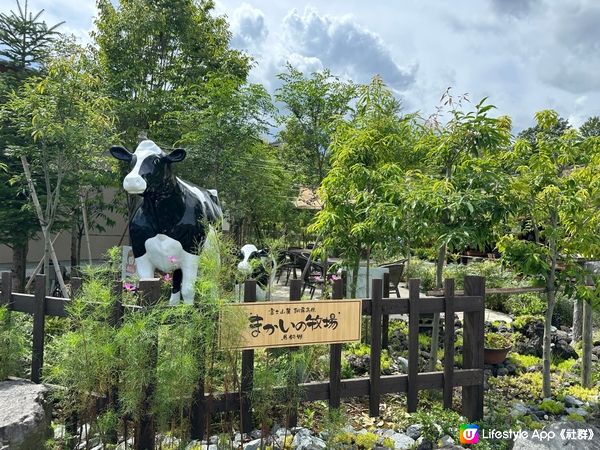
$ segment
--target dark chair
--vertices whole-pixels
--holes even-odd
[[[398,298],[400,298],[399,285],[402,278],[405,265],[406,259],[384,264],[379,267],[389,268],[389,276],[390,288],[394,290]]]

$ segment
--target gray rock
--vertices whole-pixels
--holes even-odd
[[[440,447],[444,447],[455,444],[453,438],[448,435],[443,435],[439,440],[438,444]]]
[[[245,444],[244,443],[243,449],[246,450],[258,450],[260,447],[261,443],[261,439],[255,439],[251,441]]]
[[[584,402],[579,399],[575,397],[570,395],[566,395],[564,399],[564,402],[567,407],[580,407],[584,405]]]
[[[218,445],[214,444],[212,444],[207,446],[203,445],[202,446],[202,450],[218,450]]]
[[[219,439],[220,438],[216,435],[213,435],[212,437],[211,435],[208,441],[209,444],[213,444],[216,445],[218,443]]]
[[[282,437],[287,435],[291,435],[291,431],[284,427],[280,427],[282,428],[278,428],[275,432],[275,435],[278,437]]]
[[[600,435],[600,429],[588,423],[584,423],[568,421],[563,421],[550,424],[544,431],[554,432],[556,437],[554,439],[541,441],[533,438],[531,431],[527,438],[521,437],[515,440],[513,450],[600,450],[600,439],[596,438]],[[594,437],[592,440],[583,441],[579,440],[563,440],[561,437],[561,430],[576,430],[581,429],[592,430]]]
[[[250,433],[250,437],[253,439],[260,439],[262,436],[262,431],[257,429],[256,430],[252,430]]]
[[[589,414],[585,409],[581,408],[568,407],[567,409],[566,407],[566,412],[569,414],[575,414],[585,417]]]
[[[521,415],[525,415],[529,413],[530,412],[529,408],[524,405],[524,404],[519,402],[514,404],[510,413],[512,417],[516,417]]]
[[[325,442],[321,439],[317,437],[304,433],[299,433],[294,436],[292,443],[292,448],[299,450],[325,450],[327,446]]]
[[[49,427],[51,414],[51,405],[45,400],[49,390],[43,385],[36,384],[23,380],[8,380],[0,383],[0,442],[10,448],[26,450],[43,448],[45,439],[52,433]]]
[[[504,376],[508,375],[509,372],[508,369],[504,367],[500,367],[497,371],[497,375],[500,376]]]
[[[413,447],[415,443],[414,439],[405,434],[396,433],[388,437],[394,441],[394,449],[399,450],[407,450]]]
[[[406,428],[406,435],[415,440],[419,438],[420,437],[422,433],[423,425],[421,424],[413,424]]]
[[[433,443],[430,441],[422,437],[418,439],[416,443],[418,444],[417,449],[418,450],[432,450],[433,448]]]
[[[408,371],[408,360],[405,358],[400,356],[396,358],[396,361],[400,367],[403,371]]]

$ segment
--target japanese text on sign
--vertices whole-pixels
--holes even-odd
[[[360,300],[336,300],[334,301],[302,302],[267,302],[234,304],[229,306],[240,310],[235,312],[241,317],[242,325],[241,334],[235,343],[225,343],[223,337],[228,325],[224,323],[223,315],[220,319],[220,347],[237,348],[246,348],[281,347],[314,344],[325,344],[360,341],[360,332],[362,305]]]

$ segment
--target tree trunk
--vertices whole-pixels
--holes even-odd
[[[359,252],[359,256],[356,257],[352,264],[352,280],[350,288],[350,298],[356,298],[357,284],[358,274],[359,272],[360,254]]]
[[[50,279],[50,236],[46,227],[44,227],[44,259],[43,268],[45,279],[46,295],[50,295],[51,286]]]
[[[552,237],[549,242],[549,246],[551,258],[550,270],[546,281],[547,297],[547,309],[545,315],[543,346],[543,394],[544,398],[551,397],[551,380],[550,376],[551,354],[551,335],[552,319],[556,298],[556,288],[555,284],[557,257],[556,242]],[[551,216],[554,220],[554,215]]]
[[[582,337],[582,319],[583,321],[582,312],[582,300],[576,296],[575,299],[573,309],[573,325],[572,323],[573,331],[573,342],[579,342]]]
[[[583,301],[583,327],[583,345],[582,368],[582,386],[586,388],[591,388],[592,386],[591,372],[592,368],[592,348],[593,334],[592,311],[592,307],[589,301]]]
[[[434,371],[437,360],[439,341],[440,315],[439,313],[433,313],[432,333],[432,337],[430,349],[430,357],[428,365],[428,371]],[[443,270],[446,260],[447,247],[446,244],[442,244],[439,249],[436,267],[436,289],[443,289]]]
[[[26,266],[28,250],[28,240],[26,240],[22,243],[15,243],[12,249],[12,268],[11,268],[13,280],[12,282],[13,292],[25,292]]]
[[[78,229],[77,222],[73,220],[70,232],[71,236],[70,237],[70,259],[71,271],[78,266],[78,255],[77,250],[78,252],[77,243],[79,230]]]

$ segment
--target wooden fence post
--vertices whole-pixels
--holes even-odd
[[[152,410],[152,404],[156,386],[156,370],[158,355],[158,331],[156,330],[150,350],[149,361],[151,375],[146,385],[142,401],[142,413],[136,428],[135,445],[135,450],[154,450],[155,446],[155,419]],[[139,283],[140,299],[141,305],[148,309],[155,306],[160,297],[161,291],[160,281],[157,278],[141,279]]]
[[[45,275],[36,275],[35,284],[35,289],[33,313],[33,337],[32,354],[31,377],[31,381],[35,383],[40,383],[43,363],[44,353],[45,316]]]
[[[382,336],[382,299],[383,283],[381,279],[373,279],[371,293],[372,300],[371,315],[371,344],[370,367],[369,411],[371,417],[375,417],[379,416],[379,410],[381,394],[381,388],[380,384],[381,370]]]
[[[410,279],[408,284],[409,290],[409,326],[408,345],[409,349],[408,362],[408,378],[407,401],[407,410],[409,413],[416,412],[418,404],[418,382],[419,342],[419,315],[420,279]]]
[[[254,350],[243,350],[242,352],[241,401],[241,429],[243,433],[250,433],[253,427],[252,423],[251,404],[250,397],[253,385]],[[244,284],[244,302],[256,302],[256,280],[246,280]]]
[[[388,349],[389,345],[388,337],[389,331],[389,314],[384,314],[382,320],[382,349]],[[389,277],[389,272],[383,274],[383,298],[388,299],[390,298],[390,292],[389,288],[390,284]]]
[[[330,344],[330,362],[329,385],[329,408],[330,410],[339,408],[341,399],[341,366],[342,344]],[[332,289],[332,300],[338,299],[342,299],[344,295],[344,285],[342,279],[338,279],[334,281]]]
[[[463,415],[472,421],[483,419],[483,373],[484,363],[483,359],[484,337],[485,281],[484,277],[474,276],[466,276],[464,280],[465,291],[465,295],[470,296],[481,296],[481,308],[477,311],[465,312],[464,316],[463,347],[463,368],[468,369],[480,369],[481,373],[480,378],[477,385],[471,386],[463,386],[462,391],[462,405]]]
[[[443,402],[444,408],[450,409],[452,406],[453,383],[454,377],[454,357],[455,353],[454,340],[455,335],[454,330],[454,298],[455,284],[454,279],[445,279],[444,284],[445,324],[444,335],[444,369]]]
[[[298,279],[294,279],[290,281],[290,288],[289,301],[301,301],[303,280]],[[297,426],[298,415],[297,414],[297,408],[294,408],[290,413],[288,426],[293,427]],[[296,346],[288,348],[288,352],[292,352],[299,349]],[[297,379],[295,380],[299,384],[301,380]]]

